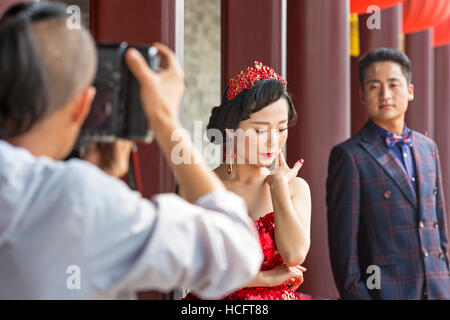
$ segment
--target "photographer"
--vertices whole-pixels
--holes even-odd
[[[159,53],[167,62],[168,67],[159,73],[152,72],[144,59],[135,49],[129,49],[126,54],[127,65],[140,82],[143,107],[156,140],[169,163],[188,202],[173,194],[155,195],[150,202],[121,181],[105,173],[89,162],[77,159],[61,162],[72,149],[95,96],[95,88],[91,86],[96,69],[95,44],[86,29],[69,29],[66,25],[66,11],[63,5],[43,1],[13,6],[0,21],[0,299],[95,299],[134,298],[137,291],[153,289],[167,291],[177,288],[191,289],[199,296],[207,298],[219,297],[249,282],[258,272],[262,258],[257,237],[243,200],[226,189],[204,162],[187,135],[176,141],[171,141],[172,131],[182,128],[179,118],[179,108],[184,89],[182,70],[173,53],[162,44],[155,44]],[[170,157],[172,147],[181,144],[191,163],[173,164]]]

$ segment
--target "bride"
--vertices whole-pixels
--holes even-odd
[[[271,68],[255,61],[255,66],[241,72],[232,80],[224,93],[221,105],[213,108],[207,129],[208,138],[215,144],[223,143],[209,132],[219,130],[225,139],[224,148],[225,161],[214,170],[227,188],[239,195],[246,201],[249,215],[259,233],[261,246],[264,254],[264,261],[256,278],[238,291],[223,298],[245,300],[261,299],[302,300],[305,296],[295,292],[303,281],[303,273],[307,270],[300,266],[304,261],[310,246],[310,223],[311,203],[309,185],[297,175],[304,162],[300,160],[290,169],[282,152],[288,136],[288,127],[296,123],[297,115],[286,89],[287,83]],[[191,292],[184,299],[198,299]]]

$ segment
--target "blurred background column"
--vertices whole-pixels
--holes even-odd
[[[236,73],[250,66],[254,67],[254,61],[261,61],[263,64],[271,66],[277,73],[283,74],[283,62],[285,55],[283,51],[283,30],[282,26],[283,12],[283,0],[247,0],[243,1],[229,0],[222,0],[222,56],[221,60],[222,76],[222,93],[227,86],[230,79],[235,77]]]
[[[450,223],[450,18],[448,18],[434,28],[434,51],[435,69],[434,79],[435,87],[434,93],[435,97],[434,101],[435,113],[435,127],[434,137],[438,145],[442,170],[444,193],[446,201],[447,218],[447,222]],[[450,228],[448,228],[449,237],[450,239]]]
[[[1,0],[0,3],[0,17],[7,11],[9,7],[17,3],[22,2],[30,2],[33,0]]]
[[[407,122],[410,127],[435,139],[439,149],[441,160],[444,194],[446,201],[447,221],[450,221],[450,135],[450,51],[449,47],[450,39],[450,0],[442,0],[428,1],[422,0],[408,0],[404,6],[404,27],[406,52],[411,59],[413,74],[412,81],[415,87],[415,100],[409,104],[409,109],[407,113]],[[447,230],[450,237],[450,229]]]
[[[135,0],[127,2],[118,0],[91,0],[90,5],[90,26],[91,32],[96,40],[116,42],[125,41],[135,44],[149,45],[156,41],[166,44],[179,55],[182,50],[177,45],[181,39],[176,39],[176,12],[177,0]],[[138,153],[141,166],[142,192],[145,197],[149,198],[154,194],[164,192],[173,192],[175,188],[175,181],[163,156],[156,143],[149,144],[138,144]]]
[[[384,0],[350,0],[350,9],[353,15],[358,19],[352,23],[358,26],[353,28],[351,38],[355,40],[356,49],[352,50],[351,65],[351,131],[352,135],[360,131],[369,118],[365,106],[361,105],[359,92],[361,87],[359,78],[358,69],[359,59],[369,51],[377,48],[386,47],[401,49],[402,11],[402,2],[405,0],[394,0],[388,1]],[[368,8],[374,4],[381,9],[379,13],[379,28],[370,29],[373,22],[378,22],[374,18],[374,12],[370,13],[366,13]]]
[[[333,299],[338,297],[329,259],[326,196],[326,182],[329,154],[332,147],[348,138],[350,134],[350,69],[349,46],[349,2],[340,0],[287,0],[287,72],[288,90],[293,94],[293,101],[299,116],[299,120],[296,126],[290,129],[287,145],[287,156],[289,165],[304,157],[305,161],[299,175],[307,181],[311,189],[312,197],[311,245],[305,264],[308,269],[305,275],[305,280],[299,291],[309,294]]]
[[[433,34],[433,26],[446,19],[450,14],[450,0],[436,0],[432,1],[420,0],[409,0],[404,3],[403,10],[403,31],[405,34],[405,45],[406,53],[411,60],[413,77],[412,82],[415,87],[415,97],[413,101],[409,103],[409,109],[407,113],[406,120],[409,127],[431,137],[434,137],[434,125],[435,121],[434,110],[434,74],[435,70],[434,65]]]
[[[409,102],[408,106],[408,110],[406,114],[406,122],[409,127],[419,132],[428,136],[433,136],[434,122],[434,53],[432,45],[433,29],[431,28],[426,30],[405,35],[405,48],[406,53],[410,59],[412,67],[412,83],[415,89],[415,96],[413,101]]]

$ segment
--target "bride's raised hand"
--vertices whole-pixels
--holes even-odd
[[[283,152],[278,153],[277,167],[266,177],[265,182],[271,185],[275,182],[281,181],[286,182],[290,181],[296,177],[304,162],[304,160],[302,159],[296,162],[292,168],[289,167],[284,157]]]

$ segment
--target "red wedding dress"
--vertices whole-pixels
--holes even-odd
[[[290,291],[286,283],[275,287],[258,287],[242,288],[234,292],[223,298],[225,300],[316,300],[310,296]],[[274,235],[274,213],[271,212],[255,221],[254,224],[259,233],[259,237],[264,256],[264,260],[260,270],[263,271],[269,270],[282,263],[283,261],[277,250]],[[189,300],[198,300],[200,299],[191,293],[190,293],[182,299]]]

